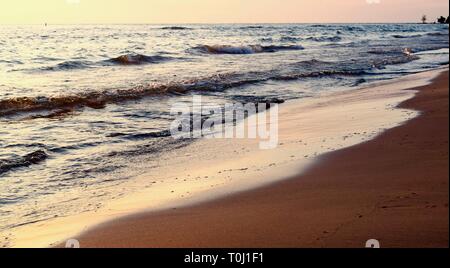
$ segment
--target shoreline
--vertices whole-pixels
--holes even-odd
[[[26,225],[0,233],[0,247],[53,247],[62,243],[68,239],[76,238],[113,222],[137,215],[152,214],[193,207],[247,193],[260,189],[273,186],[302,174],[321,162],[323,155],[360,144],[373,139],[387,130],[397,127],[418,116],[419,112],[410,109],[396,108],[401,102],[415,97],[416,91],[407,89],[430,84],[431,79],[447,68],[441,68],[394,79],[368,84],[362,87],[344,91],[331,90],[315,98],[301,99],[288,102],[279,106],[279,146],[272,150],[259,150],[260,139],[201,139],[187,146],[168,153],[143,166],[146,174],[134,178],[122,186],[123,197],[116,199],[114,198],[97,209],[66,217],[57,217],[47,220]],[[150,170],[145,170],[145,166],[151,166]]]
[[[415,97],[400,104],[399,108],[420,110],[421,115],[400,126],[394,127],[361,144],[332,152],[322,156],[303,174],[252,190],[236,193],[190,206],[153,212],[138,213],[102,224],[87,231],[78,238],[82,247],[247,247],[362,247],[367,239],[379,239],[383,247],[448,247],[448,69],[429,85],[407,88],[420,91]]]

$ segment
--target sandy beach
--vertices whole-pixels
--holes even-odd
[[[421,115],[403,125],[387,130],[374,139],[358,145],[325,154],[302,174],[257,189],[228,195],[222,198],[186,207],[178,207],[157,212],[140,213],[114,220],[90,230],[79,237],[82,247],[208,247],[295,247],[357,247],[363,247],[368,239],[378,239],[383,247],[448,247],[449,227],[448,198],[449,194],[448,137],[448,69],[429,85],[408,89],[418,91],[414,98],[401,103],[399,108],[420,111]]]
[[[0,173],[0,249],[19,248],[148,248],[163,249],[236,248],[292,248],[294,252],[303,248],[359,248],[380,246],[384,248],[449,248],[448,82],[449,64],[449,1],[401,0],[384,1],[366,0],[326,0],[329,13],[323,12],[323,3],[316,1],[223,1],[187,0],[174,3],[163,0],[115,2],[68,0],[64,1],[43,0],[26,6],[18,1],[1,1],[0,6]],[[204,256],[213,266],[224,259],[219,255]],[[184,259],[184,263],[199,263],[197,254],[193,253]],[[238,263],[251,261],[248,253]]]

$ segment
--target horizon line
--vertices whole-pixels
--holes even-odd
[[[234,25],[243,24],[299,24],[432,24],[440,24],[436,21],[432,21],[425,23],[418,21],[392,22],[383,22],[378,22],[163,22],[159,23],[153,22],[131,22],[126,23],[116,22],[107,22],[91,23],[87,22],[79,23],[52,23],[48,22],[36,23],[0,23],[0,25],[41,25],[45,24],[50,25],[175,25],[206,25],[229,24],[236,24]]]

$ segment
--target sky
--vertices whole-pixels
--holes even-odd
[[[449,0],[0,0],[0,24],[40,24],[44,23],[55,24],[138,23],[165,23],[169,24],[192,23],[344,23],[361,22],[365,23],[384,22],[418,22],[425,13],[431,22],[441,15],[448,16]]]

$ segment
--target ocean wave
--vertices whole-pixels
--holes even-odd
[[[318,37],[310,37],[305,40],[311,41],[318,42],[338,42],[342,40],[343,39],[339,36],[322,36]]]
[[[367,31],[363,28],[364,27],[358,26],[352,25],[354,26],[344,26],[343,29],[344,31],[353,32],[363,32]]]
[[[395,34],[390,36],[397,39],[415,38],[418,38],[428,36],[437,37],[444,36],[448,36],[448,32],[429,32],[431,33],[421,34],[407,35]]]
[[[400,35],[396,34],[391,36],[391,37],[398,39],[414,38],[420,37],[424,36],[419,34],[415,35]]]
[[[428,36],[448,36],[448,32],[433,32],[431,33],[427,33]]]
[[[273,45],[269,46],[253,45],[242,46],[220,45],[215,45],[211,46],[207,45],[204,45],[193,48],[193,49],[200,52],[210,54],[244,54],[267,53],[273,53],[286,50],[303,50],[304,48],[299,45],[281,46]]]
[[[297,37],[288,36],[284,36],[280,38],[280,42],[297,42],[302,40],[301,38]]]
[[[412,49],[407,47],[403,48],[391,48],[387,47],[389,48],[377,48],[367,51],[368,54],[379,55],[385,56],[392,55],[404,55],[409,56],[415,53],[416,51]]]
[[[269,37],[264,37],[259,40],[262,42],[273,42],[273,38]]]
[[[252,25],[254,26],[243,26],[238,28],[241,29],[245,29],[249,30],[254,29],[264,29],[264,26],[256,25]]]
[[[159,63],[167,61],[172,59],[172,58],[164,56],[157,55],[155,56],[149,56],[138,54],[125,54],[127,55],[122,55],[118,57],[107,60],[109,62],[110,62],[121,65],[133,65],[150,64]]]
[[[300,45],[293,45],[283,46],[273,45],[271,46],[263,46],[264,51],[267,52],[275,52],[287,50],[287,51],[294,50],[304,50],[304,47]]]
[[[140,54],[126,54],[118,57],[96,62],[94,61],[74,61],[72,60],[64,61],[53,66],[49,66],[36,68],[32,69],[15,69],[11,70],[12,72],[19,71],[27,71],[31,72],[40,71],[62,71],[79,70],[83,69],[103,67],[113,65],[124,65],[122,66],[131,65],[156,64],[166,62],[172,60],[173,58],[165,56],[158,55],[152,56],[148,56]]]
[[[325,69],[332,66],[333,67],[333,69],[336,64],[336,63],[325,61],[314,59],[310,59],[312,60],[306,60],[293,63],[289,63],[288,67],[298,71],[299,72],[316,69],[315,70]]]
[[[139,133],[124,135],[120,135],[120,133],[115,133],[119,136],[123,136],[124,139],[133,140],[140,140],[144,139],[157,138],[170,137],[171,135],[171,134],[170,130],[164,130],[162,131],[153,132],[145,133]]]
[[[385,66],[392,65],[402,64],[414,61],[419,59],[419,57],[415,55],[413,55],[411,50],[405,50],[402,56],[392,57],[387,58],[383,59],[379,59],[371,61],[373,68],[382,69],[386,68],[385,67]]]
[[[11,64],[17,64],[19,65],[24,64],[24,63],[18,60],[6,60],[0,59],[0,63]]]
[[[287,101],[278,97],[263,96],[245,95],[234,95],[233,97],[232,95],[232,100],[241,103],[246,104],[250,103],[257,104],[268,104],[266,105],[275,104],[282,104],[286,102]]]
[[[56,116],[66,113],[71,112],[71,109],[86,107],[94,109],[102,109],[108,104],[140,99],[147,96],[151,96],[163,94],[180,94],[185,93],[193,88],[203,89],[202,83],[198,82],[186,83],[188,84],[176,83],[149,85],[143,85],[128,89],[110,92],[106,91],[102,92],[89,92],[76,95],[49,97],[42,96],[38,97],[22,97],[0,100],[0,116],[10,115],[18,113],[27,112],[48,111],[61,110],[56,112]],[[34,116],[34,118],[41,118],[41,116]],[[55,112],[49,115],[54,117]]]
[[[386,49],[372,49],[366,52],[369,54],[380,55],[382,55],[394,54],[398,54],[399,51],[395,51]]]
[[[159,29],[166,30],[191,30],[192,28],[180,26],[168,26],[166,27],[162,27]]]
[[[88,68],[92,67],[93,62],[83,61],[66,61],[53,66],[39,68],[39,70],[46,71],[51,71],[70,70],[81,69]]]
[[[2,174],[10,171],[13,169],[28,167],[32,165],[40,163],[44,161],[48,158],[48,156],[46,152],[41,150],[39,150],[32,153],[28,154],[27,155],[15,158],[3,160],[0,159],[0,174]]]
[[[306,73],[297,73],[275,76],[277,77],[272,77],[271,80],[282,81],[287,81],[296,80],[304,78],[316,78],[328,76],[359,76],[368,74],[369,73],[365,70],[323,70],[319,71],[313,71]]]
[[[42,118],[60,116],[72,112],[73,109],[88,107],[94,109],[103,109],[107,104],[118,103],[133,100],[138,100],[148,96],[165,95],[175,94],[176,95],[183,94],[194,91],[201,92],[208,92],[223,91],[232,88],[263,82],[272,79],[276,79],[278,76],[271,73],[261,73],[249,74],[229,73],[210,77],[167,83],[169,84],[142,85],[129,89],[110,92],[92,92],[75,95],[52,97],[37,97],[33,98],[29,97],[16,98],[0,100],[0,116],[13,115],[19,113],[24,113],[46,111],[57,111],[44,116],[35,116],[28,118]]]
[[[90,92],[69,96],[45,97],[46,96],[32,98],[26,97],[0,100],[0,116],[3,116],[26,112],[49,111],[53,112],[43,117],[47,118],[58,117],[72,112],[73,109],[88,107],[94,109],[102,109],[108,104],[141,99],[148,96],[182,94],[189,92],[221,92],[231,88],[237,88],[243,86],[264,82],[271,80],[290,80],[328,76],[359,76],[368,74],[368,71],[375,68],[382,69],[387,65],[406,63],[418,59],[419,58],[411,53],[409,54],[402,52],[396,55],[378,59],[369,59],[354,60],[339,62],[326,62],[313,59],[290,64],[284,68],[272,70],[256,72],[245,72],[227,73],[199,78],[176,81],[160,84],[141,85],[128,89],[114,91]],[[35,115],[31,118],[43,118]]]
[[[52,111],[57,111],[47,116],[34,116],[29,119],[59,116],[71,112],[73,109],[87,107],[94,109],[102,109],[108,104],[141,99],[145,97],[150,96],[169,94],[183,94],[194,91],[201,92],[213,92],[217,91],[220,92],[228,89],[262,82],[270,80],[288,80],[310,77],[316,77],[320,75],[343,74],[351,75],[350,73],[333,71],[334,72],[323,71],[325,72],[305,72],[289,75],[273,73],[257,73],[250,75],[233,73],[229,74],[217,75],[201,79],[195,79],[175,83],[152,85],[144,85],[125,90],[120,90],[112,92],[97,92],[85,93],[77,95],[53,97],[40,97],[32,98],[28,97],[8,99],[0,101],[0,116],[4,116],[27,112]]]

